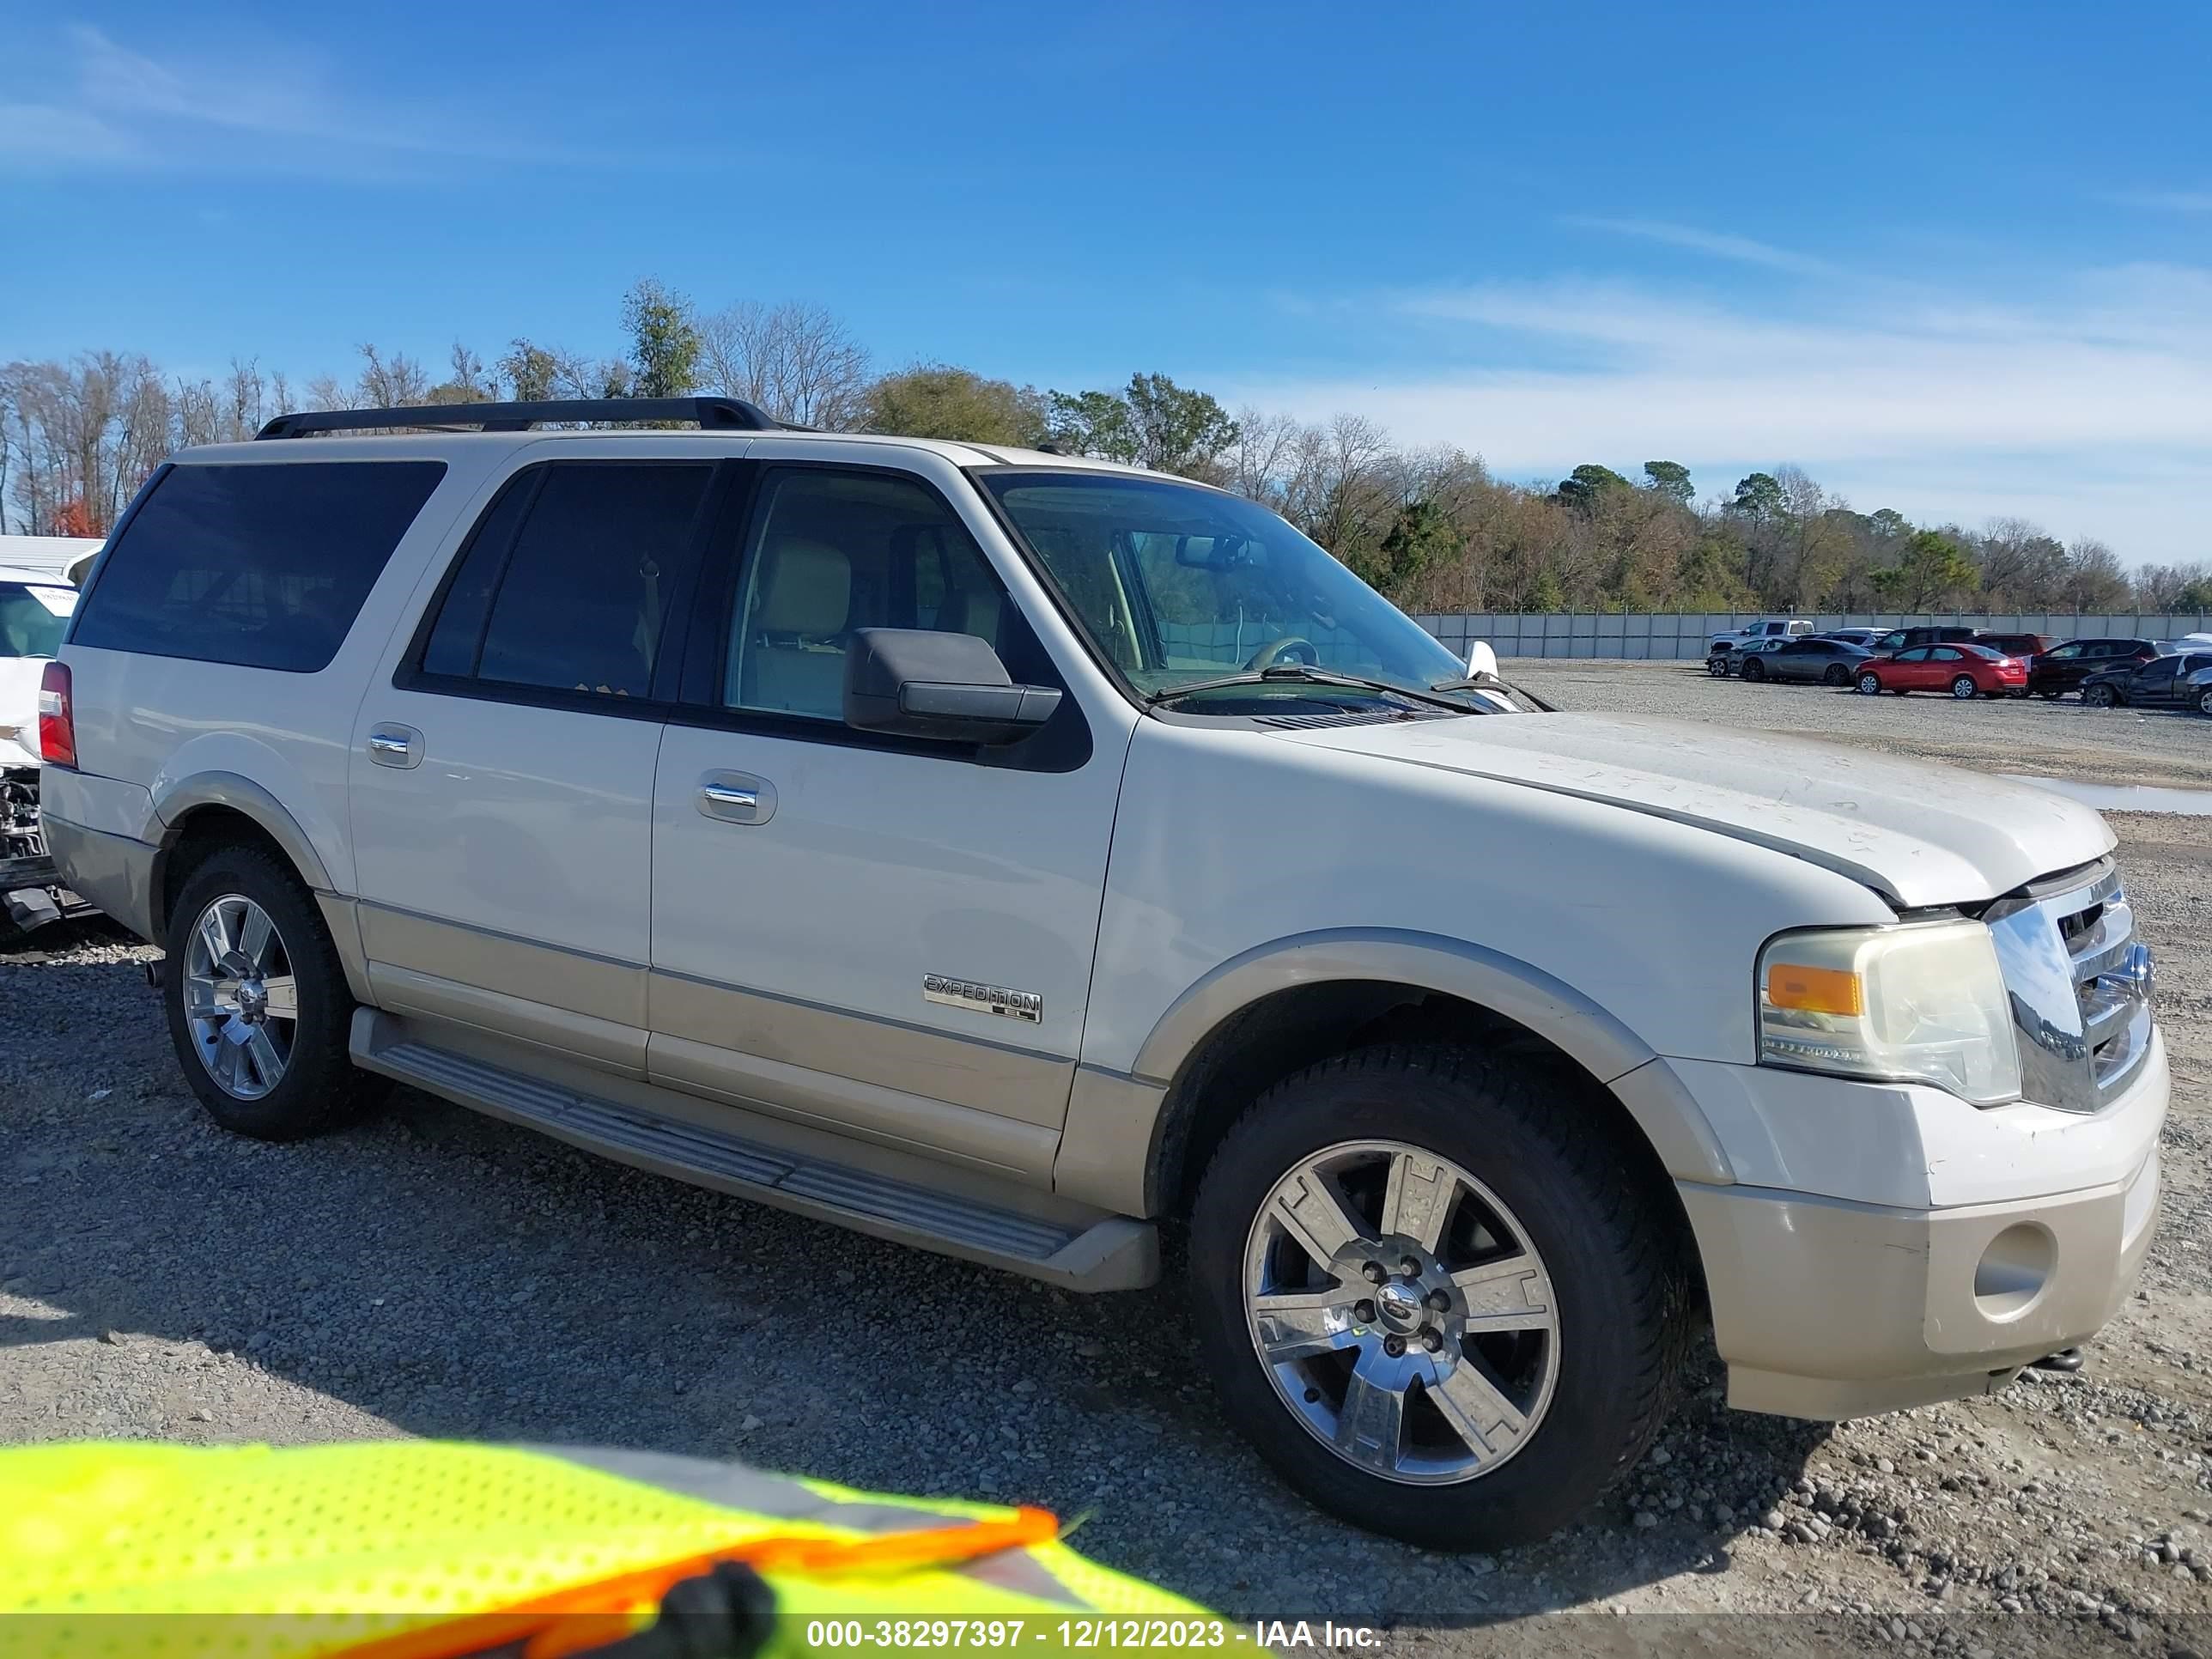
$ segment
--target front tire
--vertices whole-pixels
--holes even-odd
[[[1832,688],[1843,688],[1850,683],[1850,671],[1841,664],[1831,665],[1823,674],[1824,684]]]
[[[2197,706],[2199,713],[2212,717],[2212,686],[2209,686],[2199,693]]]
[[[1710,675],[1716,678],[1726,678],[1729,672],[1727,659],[1717,656],[1707,659],[1707,671]]]
[[[1862,696],[1879,696],[1883,688],[1876,673],[1869,672],[1859,674],[1856,682],[1856,690]]]
[[[2081,693],[2081,700],[2086,706],[2108,709],[2114,707],[2119,702],[2118,695],[2112,686],[2100,684],[2085,687]]]
[[[1762,664],[1756,659],[1745,661],[1741,671],[1741,678],[1748,683],[1760,683],[1765,677],[1765,672]]]
[[[1951,695],[1957,700],[1972,700],[1979,694],[1979,689],[1976,682],[1971,676],[1963,674],[1954,678],[1950,688]]]
[[[172,1039],[188,1083],[217,1124],[235,1133],[268,1140],[295,1140],[341,1126],[357,1116],[378,1094],[376,1081],[351,1065],[347,1042],[353,1004],[334,945],[309,892],[286,864],[257,847],[226,847],[210,854],[190,875],[173,908],[163,966],[163,992]]]
[[[1576,1517],[1638,1459],[1671,1409],[1692,1319],[1680,1237],[1620,1146],[1592,1115],[1603,1109],[1578,1075],[1443,1046],[1392,1046],[1338,1055],[1278,1084],[1244,1113],[1210,1160],[1192,1218],[1190,1267],[1202,1347],[1229,1415],[1282,1477],[1318,1505],[1361,1527],[1435,1548],[1493,1550],[1546,1537]]]

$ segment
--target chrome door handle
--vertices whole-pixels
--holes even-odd
[[[409,770],[420,765],[423,751],[423,735],[413,727],[394,724],[380,724],[369,729],[366,745],[368,757],[374,763]]]
[[[726,771],[705,773],[699,780],[696,797],[697,811],[705,817],[735,824],[757,825],[767,822],[774,816],[778,801],[774,786],[751,775]]]

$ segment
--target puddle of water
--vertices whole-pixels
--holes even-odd
[[[2002,775],[2011,781],[2037,786],[2064,795],[2101,810],[2169,813],[2192,816],[2212,816],[2212,789],[2130,785],[2118,786],[2084,782],[2067,779],[2009,774]]]

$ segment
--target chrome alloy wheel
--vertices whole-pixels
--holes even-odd
[[[1487,1188],[1455,1164],[1401,1142],[1368,1139],[1328,1146],[1295,1166],[1275,1185],[1249,1232],[1244,1262],[1248,1323],[1255,1350],[1284,1402],[1315,1436],[1358,1468],[1404,1484],[1450,1485],[1491,1473],[1528,1442],[1551,1401],[1560,1363],[1558,1310],[1549,1275],[1519,1221]]]
[[[216,898],[203,910],[192,930],[183,974],[184,1009],[197,1052],[213,1079],[224,1091],[240,1100],[261,1099],[282,1080],[291,1054],[299,1016],[296,984],[288,951],[266,912],[255,902],[237,894]]]

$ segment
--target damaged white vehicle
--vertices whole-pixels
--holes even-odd
[[[50,575],[0,566],[0,921],[27,931],[61,918],[74,902],[62,889],[40,831],[37,732],[39,691],[45,664],[57,655],[78,595],[76,589]]]

